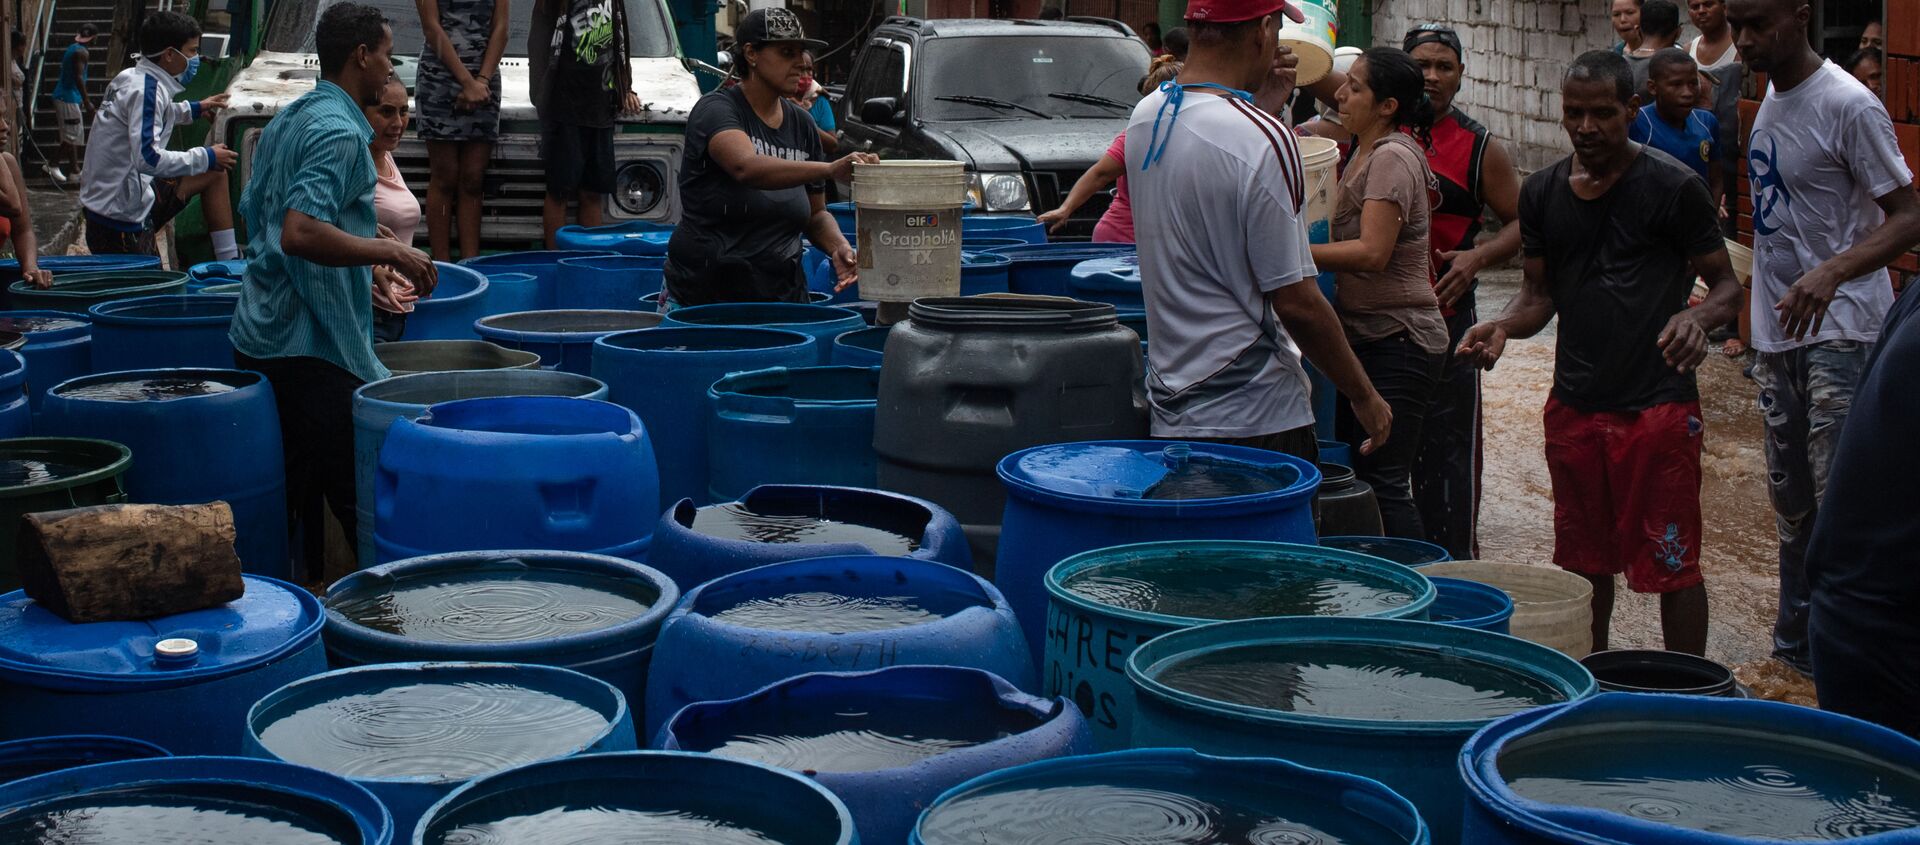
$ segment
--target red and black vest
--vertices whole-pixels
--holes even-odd
[[[1431,127],[1431,141],[1426,145],[1429,165],[1436,178],[1439,197],[1431,211],[1430,243],[1435,253],[1434,279],[1444,275],[1449,266],[1437,258],[1438,252],[1472,249],[1481,230],[1485,206],[1482,194],[1482,165],[1490,134],[1487,129],[1454,107]]]

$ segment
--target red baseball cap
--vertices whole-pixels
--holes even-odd
[[[1305,16],[1299,8],[1286,0],[1189,0],[1185,16],[1187,21],[1203,21],[1215,23],[1234,23],[1258,19],[1272,14],[1279,13],[1298,23],[1305,23]]]

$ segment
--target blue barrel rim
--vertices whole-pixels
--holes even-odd
[[[631,409],[602,399],[564,396],[494,396],[452,400],[431,405],[418,418],[397,420],[395,424],[406,422],[418,427],[450,432],[460,432],[462,436],[505,443],[524,442],[529,438],[628,437],[647,439],[648,432],[643,423]],[[568,407],[579,413],[604,416],[610,419],[624,416],[625,429],[542,433],[527,433],[516,431],[503,431],[493,427],[477,428],[469,426],[473,418],[497,419],[484,413],[496,406],[505,409],[525,409],[545,415],[562,416]]]
[[[238,265],[242,275],[249,261],[243,257],[235,259],[219,259],[196,263],[188,267],[186,271],[190,279],[201,280],[212,278],[223,278],[240,279],[244,276],[234,274],[232,265]]]
[[[1197,548],[1251,552],[1296,552],[1327,560],[1370,565],[1384,561],[1355,553],[1302,544],[1254,540],[1204,540],[1191,539],[1137,543],[1106,547],[1077,553],[1064,559],[1047,569],[1043,581],[1049,599],[1083,611],[1147,624],[1179,628],[1195,627],[1229,620],[1182,617],[1103,604],[1067,588],[1066,578],[1109,563],[1112,559],[1125,554],[1145,554]],[[1318,616],[1306,618],[1354,618],[1399,619],[1425,613],[1436,599],[1437,591],[1425,576],[1408,569],[1404,574],[1380,568],[1381,574],[1408,586],[1415,597],[1414,601],[1385,613],[1361,617],[1336,617]],[[1387,565],[1400,566],[1385,560]]]
[[[834,336],[833,344],[836,348],[847,347],[872,352],[883,352],[884,341],[881,345],[883,349],[877,349],[870,345],[865,345],[856,341],[877,337],[884,338],[891,335],[892,325],[884,326],[868,326],[843,332]]]
[[[472,803],[495,798],[516,788],[519,781],[543,782],[541,776],[553,768],[582,769],[581,775],[561,781],[578,781],[596,773],[615,777],[622,770],[631,771],[629,764],[643,764],[649,760],[672,760],[698,766],[743,767],[781,778],[821,798],[840,823],[841,834],[834,845],[855,845],[857,836],[850,810],[837,796],[816,781],[801,774],[755,762],[682,751],[638,750],[593,754],[542,761],[471,780],[437,801],[425,811],[413,832],[413,842],[423,842],[432,823]]]
[[[1457,769],[1471,804],[1500,803],[1526,812],[1503,814],[1502,821],[1528,832],[1584,844],[1615,845],[1621,840],[1565,826],[1551,815],[1580,814],[1604,817],[1610,824],[1652,841],[1685,841],[1702,845],[1752,845],[1758,840],[1650,822],[1603,810],[1537,802],[1512,792],[1498,768],[1498,756],[1508,741],[1525,736],[1556,720],[1576,721],[1588,710],[1624,706],[1635,711],[1637,721],[1649,721],[1668,714],[1680,717],[1677,722],[1701,728],[1710,712],[1717,732],[1732,733],[1728,721],[1747,726],[1774,741],[1790,740],[1803,747],[1836,749],[1855,755],[1865,754],[1885,764],[1920,771],[1920,744],[1904,734],[1845,714],[1760,699],[1644,693],[1605,692],[1578,700],[1539,707],[1501,718],[1473,733],[1456,756]],[[1911,829],[1844,839],[1849,843],[1876,845],[1910,841]],[[1827,722],[1820,736],[1781,732],[1782,719]],[[1889,759],[1887,749],[1906,749],[1907,763]]]
[[[16,309],[12,310],[0,310],[0,320],[17,317],[28,318],[40,317],[66,319],[79,322],[84,325],[57,329],[21,332],[31,344],[36,335],[55,335],[57,339],[66,339],[69,335],[89,333],[94,320],[90,313],[62,311],[49,309]]]
[[[226,398],[249,389],[268,385],[267,377],[255,371],[238,369],[202,368],[156,368],[95,373],[75,377],[51,386],[47,390],[49,397],[59,397],[62,401],[96,403],[125,403],[121,400],[74,397],[66,394],[70,389],[97,384],[161,378],[195,378],[220,381],[234,387],[232,392],[183,397],[164,401],[176,402]],[[246,379],[246,383],[238,383],[237,379]]]
[[[460,661],[503,663],[526,662],[549,651],[582,651],[624,643],[640,646],[652,643],[652,636],[642,641],[634,638],[637,631],[651,628],[656,637],[659,627],[678,605],[682,593],[672,579],[650,566],[603,554],[548,550],[489,550],[442,553],[409,558],[361,569],[330,584],[322,604],[326,620],[322,639],[337,640],[343,645],[387,651],[428,650],[451,656],[431,662]],[[355,590],[374,587],[360,582],[376,581],[390,589],[409,578],[428,577],[452,570],[466,573],[481,571],[473,566],[505,563],[507,558],[538,560],[542,569],[608,575],[610,570],[624,570],[650,583],[660,593],[644,614],[631,620],[596,630],[534,640],[500,643],[479,643],[422,641],[356,624],[335,610],[334,605]]]
[[[1476,596],[1482,598],[1498,598],[1501,602],[1502,610],[1479,617],[1455,619],[1443,623],[1462,627],[1481,628],[1510,621],[1515,609],[1515,604],[1505,592],[1491,585],[1464,579],[1441,576],[1426,576],[1436,589],[1436,605],[1446,593]]]
[[[230,324],[237,306],[237,300],[229,300],[223,297],[193,293],[189,294],[167,294],[112,300],[95,304],[89,307],[85,315],[94,325],[148,327],[217,326]],[[132,312],[181,306],[186,309],[218,312],[208,314],[147,316]]]
[[[1039,730],[1057,719],[1079,713],[1077,707],[1064,696],[1049,697],[1026,692],[996,673],[978,667],[929,664],[899,664],[875,669],[845,672],[810,672],[773,681],[753,691],[734,697],[688,703],[662,722],[658,737],[678,736],[674,729],[684,716],[706,710],[724,710],[744,705],[758,699],[778,696],[796,686],[821,683],[835,684],[886,674],[895,674],[910,677],[940,674],[962,676],[987,684],[998,696],[1018,698],[1020,710],[1033,716],[1039,721],[1031,730]],[[951,755],[995,757],[1008,745],[1027,733],[1023,732],[923,758],[903,766],[843,773],[864,776],[883,776],[887,773],[907,773],[934,768],[957,759]],[[712,755],[713,751],[703,751],[698,753]]]
[[[660,318],[652,312],[636,310],[608,309],[560,309],[556,308],[503,313],[484,316],[475,320],[473,330],[482,340],[497,337],[511,339],[520,342],[581,343],[607,335],[649,330],[656,327]],[[615,315],[644,321],[650,316],[655,318],[655,325],[643,326],[626,326],[608,329],[588,328],[565,330],[545,330],[523,329],[500,326],[495,323],[520,319],[533,319],[538,316],[546,316],[551,319],[556,315]]]
[[[666,315],[669,319],[681,325],[723,327],[759,327],[778,328],[790,326],[821,326],[852,319],[864,321],[856,311],[832,305],[784,302],[722,302],[680,308]],[[713,315],[750,309],[766,310],[776,315],[789,315],[794,319],[770,320],[758,320],[750,322],[700,322],[700,318],[707,318]]]
[[[462,259],[459,264],[486,275],[485,267],[516,267],[556,265],[562,258],[601,255],[615,255],[619,253],[605,250],[527,250],[490,253]],[[561,256],[558,258],[548,258],[548,256]]]
[[[852,408],[877,405],[879,370],[877,366],[824,364],[815,366],[797,367],[778,366],[730,373],[719,378],[707,390],[708,401],[752,405],[775,403],[790,407]],[[746,392],[754,387],[777,387],[807,380],[832,378],[842,374],[851,376],[857,373],[869,376],[876,390],[875,398],[835,399]]]
[[[621,270],[625,269],[656,270],[663,269],[666,261],[665,255],[656,256],[620,253],[608,255],[577,256],[560,259],[555,266],[573,268],[583,268],[593,270]],[[636,265],[630,268],[622,265]]]
[[[51,755],[62,751],[96,749],[129,750],[140,752],[146,756],[131,759],[163,758],[173,756],[170,751],[154,743],[133,737],[104,734],[61,734],[38,736],[0,742],[0,764],[6,760],[9,753],[23,751],[44,751]]]
[[[1404,813],[1404,820],[1413,822],[1414,832],[1408,838],[1408,845],[1425,845],[1431,841],[1431,832],[1424,819],[1409,799],[1379,781],[1356,774],[1309,767],[1276,757],[1233,757],[1205,754],[1189,748],[1135,748],[1124,750],[1057,758],[1018,765],[975,777],[943,792],[931,802],[913,826],[912,835],[916,842],[922,841],[922,826],[935,810],[978,792],[1050,777],[1063,772],[1081,772],[1130,767],[1139,762],[1170,760],[1195,767],[1275,770],[1286,773],[1289,780],[1316,779],[1337,785],[1344,791],[1364,791],[1385,805],[1374,809],[1390,808]]]
[[[1132,514],[1164,516],[1170,511],[1197,516],[1214,517],[1266,510],[1293,499],[1307,499],[1314,495],[1322,479],[1317,465],[1291,455],[1249,447],[1181,440],[1104,440],[1048,444],[1021,449],[1006,456],[995,464],[995,472],[1010,497],[1045,506],[1101,514]],[[1263,466],[1288,465],[1300,473],[1293,483],[1276,491],[1206,499],[1128,499],[1087,495],[1052,490],[1013,476],[1013,468],[1031,454],[1060,448],[1101,446],[1136,449],[1150,455],[1177,444],[1189,445],[1195,455],[1220,457]]]
[[[247,757],[206,755],[202,756],[174,756],[108,762],[43,774],[5,784],[4,790],[13,800],[0,809],[0,815],[53,799],[137,787],[176,784],[230,785],[238,779],[265,792],[292,793],[318,805],[342,809],[358,830],[361,845],[395,841],[394,820],[384,804],[363,786],[333,774],[274,760]],[[135,779],[114,782],[107,788],[79,789],[74,778],[96,778],[110,775],[129,775]],[[324,784],[325,791],[314,788]]]
[[[0,350],[9,354],[11,358],[0,358],[5,364],[0,364],[0,390],[9,391],[24,386],[28,364],[25,357],[18,350]]]
[[[77,669],[51,669],[37,665],[21,663],[0,655],[0,680],[41,688],[77,692],[110,692],[115,693],[172,688],[211,681],[250,671],[285,658],[317,642],[325,622],[325,617],[318,600],[312,593],[294,584],[267,576],[245,573],[243,579],[262,582],[292,595],[301,607],[302,613],[312,618],[280,644],[259,654],[251,660],[233,663],[212,669],[190,667],[176,670],[146,672],[136,676]],[[0,596],[0,602],[16,594],[24,596],[24,589]]]
[[[1452,555],[1445,547],[1429,541],[1411,538],[1381,536],[1345,535],[1335,535],[1320,538],[1319,542],[1324,546],[1329,542],[1346,542],[1361,541],[1386,544],[1412,550],[1416,550],[1441,556],[1418,564],[1401,564],[1415,568],[1431,563],[1448,562],[1452,561]],[[1374,555],[1374,557],[1396,563],[1400,561]],[[1328,546],[1332,548],[1347,550],[1344,546]]]
[[[597,356],[603,348],[615,354],[676,355],[693,355],[768,350],[792,351],[794,347],[806,347],[819,342],[815,336],[793,330],[759,326],[663,325],[658,327],[613,333],[597,338],[594,342]],[[688,348],[703,338],[717,338],[725,335],[715,333],[748,333],[769,342],[782,341],[774,345]]]
[[[151,266],[104,269],[98,268],[78,269],[56,275],[53,287],[41,289],[23,278],[8,285],[8,295],[25,295],[29,297],[51,297],[57,299],[91,299],[109,292],[153,291],[158,292],[176,288],[183,289],[189,278],[185,272],[163,270],[157,263]],[[131,276],[168,276],[166,280],[151,280],[122,287],[75,289],[72,284],[97,281],[94,277],[106,274],[125,274]],[[63,278],[70,286],[63,290],[61,286]]]
[[[514,284],[538,283],[538,277],[531,274],[515,270],[506,270],[498,273],[481,273],[488,279],[489,283],[504,281]],[[472,270],[472,267],[463,263],[462,266]]]
[[[490,279],[488,275],[473,268],[449,262],[433,261],[443,281],[447,274],[471,276],[474,285],[472,289],[450,296],[441,297],[437,286],[434,293],[417,300],[416,307],[434,305],[449,307],[484,297],[490,285]]]
[[[1013,259],[1006,255],[983,250],[967,251],[963,242],[962,265],[963,270],[968,267],[981,267],[996,268],[1009,266],[1013,263]]]
[[[1091,258],[1105,257],[1137,251],[1137,244],[1100,244],[1088,242],[1049,242],[989,248],[985,252],[1007,256],[1015,264],[1041,264],[1069,266]]]
[[[1004,610],[1011,615],[1011,607],[997,586],[973,573],[941,562],[922,558],[873,554],[845,554],[792,559],[765,564],[714,578],[686,592],[668,620],[668,625],[684,616],[697,616],[706,624],[729,630],[761,631],[795,640],[830,639],[846,635],[838,633],[750,628],[717,620],[699,609],[700,601],[712,592],[741,587],[750,581],[779,582],[785,570],[793,570],[793,574],[820,573],[832,577],[841,574],[851,562],[881,560],[900,567],[920,569],[933,581],[962,592],[973,591],[979,602],[956,613],[917,624],[891,629],[897,631],[934,629],[956,625],[961,617],[974,612],[996,613]]]
[[[1528,655],[1529,673],[1537,680],[1544,680],[1569,702],[1591,697],[1597,686],[1590,672],[1573,659],[1549,647],[1502,634],[1432,622],[1410,620],[1337,617],[1276,617],[1218,622],[1170,632],[1140,645],[1128,659],[1126,674],[1135,692],[1181,710],[1206,712],[1210,718],[1284,728],[1305,727],[1324,733],[1345,733],[1417,735],[1456,734],[1485,725],[1487,719],[1448,720],[1368,719],[1273,710],[1211,699],[1168,686],[1157,679],[1157,667],[1171,659],[1248,645],[1307,640],[1317,643],[1374,645],[1412,640],[1423,646],[1504,665],[1514,661],[1492,652],[1517,649]],[[1295,633],[1286,629],[1309,626],[1322,630]],[[1348,629],[1329,633],[1327,626]]]
[[[541,664],[494,661],[457,661],[435,660],[383,663],[329,670],[290,682],[266,694],[248,708],[243,724],[248,743],[269,755],[275,754],[260,738],[261,720],[269,716],[282,717],[320,699],[314,698],[329,685],[340,685],[340,678],[357,679],[365,676],[388,675],[415,682],[431,680],[438,673],[441,679],[456,679],[464,674],[497,677],[502,672],[543,679],[542,692],[552,693],[566,687],[566,699],[591,706],[609,719],[606,727],[588,741],[544,761],[582,754],[618,733],[623,723],[631,725],[632,713],[625,694],[612,684],[576,670]],[[349,776],[326,772],[337,777],[367,783],[444,785],[465,782],[474,778],[418,776]],[[580,700],[583,691],[610,696],[611,709]],[[270,755],[275,761],[298,765]],[[314,772],[328,770],[301,766]]]
[[[664,511],[661,524],[672,522],[681,530],[693,533],[692,523],[701,508],[748,503],[763,491],[768,495],[777,495],[788,491],[821,492],[849,498],[864,497],[914,505],[926,512],[927,520],[920,536],[914,539],[925,549],[941,515],[951,516],[944,508],[926,499],[894,491],[838,485],[777,483],[756,485],[736,499],[704,506],[696,505],[693,499],[684,497]],[[771,544],[702,534],[697,534],[701,541],[723,550],[730,555],[744,557]]]

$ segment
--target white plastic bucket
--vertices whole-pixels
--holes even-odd
[[[860,299],[881,302],[907,302],[927,296],[958,296],[961,290],[961,217],[968,186],[967,175],[961,162],[911,160],[856,164],[851,194],[855,205]]]
[[[1419,572],[1430,577],[1449,577],[1486,584],[1504,590],[1514,602],[1515,610],[1510,622],[1510,634],[1552,648],[1578,660],[1592,650],[1592,585],[1583,576],[1552,566],[1476,561],[1453,561],[1418,567]]]
[[[1725,244],[1733,270],[1743,287],[1749,285],[1752,276],[1753,254],[1751,249],[1732,239],[1726,239]]]
[[[1312,243],[1330,243],[1330,222],[1338,181],[1336,175],[1337,164],[1340,156],[1338,143],[1331,139],[1304,136],[1297,139],[1301,153],[1306,182],[1304,214]]]
[[[1284,16],[1278,42],[1290,48],[1299,58],[1296,83],[1305,87],[1323,80],[1333,68],[1333,57],[1338,27],[1337,0],[1294,0],[1295,5],[1304,13],[1305,23],[1296,23]]]

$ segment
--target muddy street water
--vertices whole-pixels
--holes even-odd
[[[1708,656],[1733,666],[1752,664],[1743,677],[1762,667],[1771,650],[1771,628],[1777,605],[1776,550],[1772,511],[1767,496],[1761,420],[1752,382],[1741,374],[1745,359],[1730,359],[1716,352],[1701,366],[1699,380],[1705,431],[1702,498],[1704,521],[1702,564],[1712,606]],[[1551,565],[1553,544],[1551,488],[1543,451],[1541,412],[1552,382],[1554,336],[1550,330],[1532,339],[1510,343],[1501,364],[1483,378],[1485,433],[1485,484],[1481,528],[1482,558]],[[1659,648],[1661,643],[1657,597],[1632,594],[1620,584],[1613,625],[1612,646]],[[1483,275],[1479,294],[1482,318],[1496,314],[1518,289],[1520,274],[1517,269]]]

